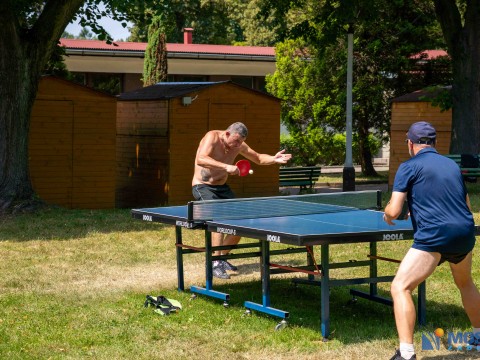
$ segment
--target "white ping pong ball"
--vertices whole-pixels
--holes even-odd
[[[253,170],[249,170],[249,174],[253,174]]]

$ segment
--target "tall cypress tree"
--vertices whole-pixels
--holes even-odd
[[[167,56],[166,41],[166,37],[164,29],[164,25],[160,16],[153,18],[152,23],[149,27],[148,34],[148,44],[145,52],[143,78],[144,86],[149,86],[167,80],[168,72]]]

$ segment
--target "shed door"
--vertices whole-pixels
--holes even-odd
[[[72,203],[73,145],[73,113],[74,107],[72,101],[62,101],[36,100],[32,110],[29,138],[29,168],[33,189],[41,198],[47,202],[70,208]]]
[[[222,130],[226,129],[229,125],[235,122],[245,122],[246,105],[242,104],[221,104],[211,103],[210,108],[208,130]]]
[[[208,130],[225,130],[230,125],[235,122],[242,122],[249,126],[245,123],[246,113],[246,105],[242,104],[218,104],[212,103],[210,107]],[[245,197],[245,183],[248,177],[230,176],[227,182],[238,198],[239,197]],[[238,156],[237,160],[243,158]]]

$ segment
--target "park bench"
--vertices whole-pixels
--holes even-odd
[[[443,155],[455,161],[458,165],[465,180],[469,182],[476,182],[478,177],[480,177],[480,164],[479,155],[463,154],[449,154],[447,155]]]
[[[298,186],[302,189],[313,188],[314,184],[317,182],[321,172],[321,167],[315,166],[309,166],[305,167],[284,167],[280,168],[279,173],[279,181],[280,187]]]

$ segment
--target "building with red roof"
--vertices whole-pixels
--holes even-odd
[[[192,42],[192,29],[187,28],[184,32],[184,43],[167,43],[167,53],[169,81],[223,81],[230,80],[236,83],[258,90],[264,90],[265,82],[265,75],[275,72],[275,52],[273,47],[234,46],[224,45],[196,44]],[[130,42],[115,42],[111,44],[97,40],[61,39],[60,44],[66,48],[65,62],[68,70],[84,77],[84,84],[91,86],[99,76],[109,75],[118,78],[120,82],[120,92],[126,92],[143,86],[142,80],[144,55],[148,43]]]

